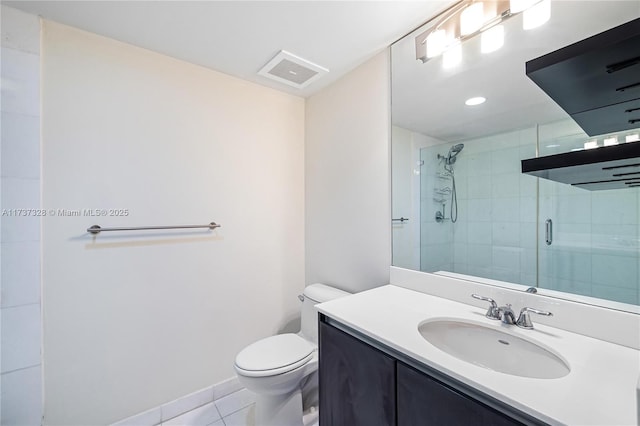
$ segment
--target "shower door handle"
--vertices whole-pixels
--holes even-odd
[[[551,245],[553,240],[553,224],[551,219],[547,219],[545,223],[545,240],[547,245]]]

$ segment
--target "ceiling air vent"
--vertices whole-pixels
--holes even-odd
[[[304,88],[330,70],[282,50],[257,73],[263,76],[296,88]]]

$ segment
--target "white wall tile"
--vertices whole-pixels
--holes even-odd
[[[492,175],[486,175],[484,176],[477,176],[469,180],[467,185],[468,191],[465,198],[490,198],[492,194]]]
[[[640,228],[636,225],[621,225],[593,224],[591,227],[591,236],[592,252],[595,253],[626,256],[634,256],[640,259],[640,240],[637,235]]]
[[[255,402],[255,394],[247,389],[242,390],[234,393],[215,401],[215,403],[222,417],[224,418],[230,414],[247,407]]]
[[[520,272],[526,275],[531,275],[535,276],[537,272],[537,251],[534,245],[533,247],[529,248],[523,248],[520,252]],[[535,278],[533,279],[534,283],[535,283]]]
[[[491,221],[510,222],[515,222],[519,221],[520,213],[520,197],[511,197],[509,198],[493,198],[491,201]]]
[[[154,407],[154,408],[124,419],[112,424],[112,426],[153,426],[157,425],[161,423],[161,407]]]
[[[41,342],[41,313],[39,304],[34,304],[10,308],[3,308],[1,311],[2,320],[1,347],[1,369],[2,373],[11,371],[40,364]]]
[[[636,199],[637,195],[625,189],[620,190],[598,191],[594,191],[592,195],[592,207],[593,223],[602,224],[638,224],[638,207]]]
[[[459,220],[453,228],[453,241],[456,245],[459,244],[466,244],[468,241],[468,222]]]
[[[36,54],[28,53],[9,48],[2,47],[0,52],[1,56],[1,62],[0,69],[2,81],[1,92],[2,101],[1,104],[2,112],[9,112],[34,116],[40,116],[39,71],[40,57]]]
[[[2,190],[2,209],[40,209],[40,181],[37,179],[30,179],[10,178],[4,177],[1,184]],[[41,217],[25,214],[6,215],[2,217],[2,242],[40,241],[40,225]]]
[[[171,419],[162,423],[162,424],[168,426],[207,426],[221,419],[220,413],[213,402],[212,402]]]
[[[606,286],[594,284],[592,287],[592,296],[620,302],[634,304],[640,304],[639,293],[638,289],[632,288],[622,288],[605,285]]]
[[[40,200],[40,179],[31,179],[4,177],[2,180],[2,205],[3,209],[38,209]],[[7,217],[6,214],[3,219]]]
[[[207,387],[207,388],[197,391],[168,403],[162,405],[162,420],[163,422],[191,410],[214,401],[214,396],[213,387]]]
[[[492,199],[468,199],[467,205],[468,211],[468,221],[480,221],[487,222],[491,221],[492,215]]]
[[[37,366],[30,368],[24,369],[8,373],[2,375],[2,383],[0,403],[1,403],[2,421],[2,425],[40,425],[42,415],[41,378],[41,367]]]
[[[493,227],[490,222],[468,222],[467,236],[469,244],[481,244],[490,245],[492,242],[492,233]]]
[[[2,5],[0,11],[0,19],[1,43],[2,47],[6,47],[37,54],[40,52],[40,21],[38,16],[26,13],[8,6]]]
[[[592,261],[591,265],[592,269],[592,279],[593,283],[607,286],[616,287],[632,288],[637,291],[638,285],[637,257],[630,257],[603,255],[598,254],[591,257]]]
[[[519,227],[519,231],[520,247],[525,248],[535,248],[536,246],[537,235],[536,222],[520,222]]]
[[[247,407],[223,418],[225,426],[255,426],[255,405],[251,405]]]
[[[519,179],[520,183],[520,196],[530,196],[535,197],[537,192],[538,182],[538,178],[530,175],[525,174],[521,174]]]
[[[492,196],[499,198],[520,197],[520,173],[505,173],[503,174],[494,174],[492,177]]]
[[[539,269],[541,273],[555,276],[560,279],[573,280],[587,282],[591,282],[591,254],[557,249],[545,250],[547,249],[540,250]]]
[[[1,130],[2,141],[1,170],[2,176],[24,178],[40,178],[40,121],[39,117],[3,112],[1,116],[2,123]]]
[[[466,172],[468,177],[472,177],[484,175],[490,175],[491,173],[492,152],[478,152],[480,153],[471,154],[465,158],[468,165]]]
[[[226,380],[216,384],[213,388],[214,401],[216,400],[243,389],[236,375]]]
[[[491,245],[469,244],[467,255],[468,263],[471,266],[486,266],[492,264],[492,249]]]
[[[548,248],[553,249],[579,251],[590,253],[592,249],[592,244],[591,240],[592,236],[590,223],[576,223],[569,221],[554,220],[552,224],[552,245]],[[546,244],[545,239],[545,222],[540,222],[540,232],[541,244]]]
[[[13,242],[13,243],[2,243],[1,270],[1,303],[2,307],[6,307],[30,304],[36,303],[40,303],[41,297],[40,270],[40,244],[37,242]]]
[[[519,247],[521,246],[520,237],[520,224],[517,222],[492,222],[492,244],[495,246],[502,246]]]
[[[554,207],[550,217],[556,222],[577,223],[591,223],[591,194],[588,192],[578,195],[561,195],[554,197],[553,203]]]
[[[503,272],[507,270],[520,273],[520,257],[522,249],[515,247],[500,247],[494,245],[492,249],[492,265],[494,269],[502,270]],[[513,283],[513,280],[509,281]]]

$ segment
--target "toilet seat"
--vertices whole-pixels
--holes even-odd
[[[289,333],[273,336],[262,339],[248,346],[244,349],[236,356],[235,367],[239,374],[251,377],[261,377],[282,374],[300,367],[310,361],[313,357],[316,347],[315,345],[296,334]]]

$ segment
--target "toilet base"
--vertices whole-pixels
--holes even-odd
[[[302,411],[302,391],[298,389],[291,393],[276,395],[269,395],[259,394],[256,397],[255,412],[255,420],[256,426],[303,426]]]

